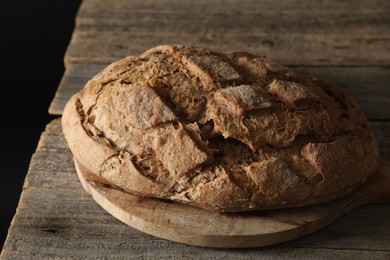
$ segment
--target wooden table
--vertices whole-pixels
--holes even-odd
[[[71,95],[80,89],[89,78],[109,63],[127,55],[136,55],[155,45],[169,43],[187,44],[219,50],[243,50],[266,55],[276,59],[282,63],[328,79],[339,84],[357,100],[373,126],[380,147],[382,159],[390,159],[390,2],[386,0],[365,0],[348,3],[344,1],[244,1],[200,0],[196,1],[150,0],[135,1],[119,0],[84,0],[77,16],[77,25],[65,57],[66,71],[49,110],[51,114],[60,115],[65,104]],[[315,259],[323,258],[380,259],[390,258],[390,205],[371,205],[355,210],[326,228],[309,236],[279,245],[263,248],[234,250],[208,249],[179,244],[147,235],[125,225],[101,209],[83,189],[77,178],[71,155],[63,137],[59,118],[47,125],[32,159],[18,207],[1,254],[2,259],[61,258],[142,258],[163,259],[167,258],[216,259],[300,258]]]

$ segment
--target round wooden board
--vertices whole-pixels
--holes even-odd
[[[343,198],[321,205],[290,209],[258,211],[243,213],[216,213],[178,203],[151,198],[144,198],[130,194],[106,185],[86,180],[85,176],[89,173],[75,160],[78,176],[84,188],[102,208],[118,219],[130,226],[148,234],[158,237],[182,243],[205,247],[232,248],[259,247],[285,242],[306,235],[322,228],[354,208],[366,204],[390,201],[390,167],[389,163],[382,161],[378,170],[374,177],[358,190]]]

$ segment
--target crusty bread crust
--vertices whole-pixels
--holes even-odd
[[[237,52],[222,54],[199,48],[180,46],[158,46],[137,57],[128,57],[111,64],[87,83],[83,90],[73,96],[65,107],[62,119],[64,135],[76,160],[97,177],[129,193],[172,200],[215,211],[233,212],[275,208],[294,207],[322,203],[347,194],[367,180],[375,171],[378,155],[378,149],[370,126],[354,100],[333,83],[283,66],[273,60],[243,52]]]

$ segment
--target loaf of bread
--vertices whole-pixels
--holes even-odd
[[[164,45],[155,47],[136,57],[128,57],[113,63],[91,79],[82,90],[73,96],[67,104],[62,117],[62,124],[65,137],[76,161],[94,176],[94,180],[106,183],[131,194],[170,200],[214,211],[233,212],[292,207],[323,203],[347,194],[365,182],[375,172],[378,155],[378,148],[371,129],[365,117],[354,100],[333,83],[284,66],[265,57],[242,52],[220,53],[200,48]]]

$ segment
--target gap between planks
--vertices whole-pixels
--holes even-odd
[[[289,0],[271,1],[247,0],[243,1],[231,0],[216,0],[212,1],[206,0],[200,0],[196,1],[188,0],[177,1],[167,0],[147,0],[139,1],[117,0],[106,1],[96,0],[84,0],[81,6],[78,16],[84,16],[85,12],[99,13],[105,10],[161,10],[192,10],[196,9],[203,10],[218,10],[222,11],[235,10],[243,10],[260,11],[265,10],[277,12],[287,10],[298,12],[302,10],[309,10],[313,12],[324,11],[331,11],[338,10],[352,12],[357,12],[360,10],[388,10],[390,7],[390,2],[386,0],[363,0],[351,2],[349,1],[325,1],[321,0],[305,1],[293,1]]]

